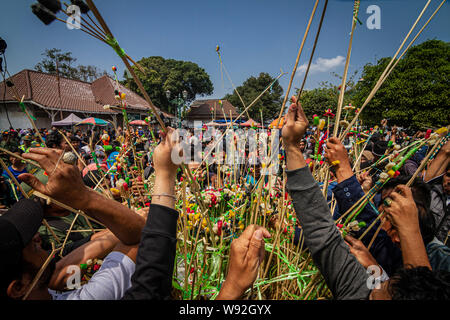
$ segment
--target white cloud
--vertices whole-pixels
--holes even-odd
[[[333,58],[328,59],[326,58],[322,58],[320,57],[316,59],[316,61],[311,64],[309,72],[311,74],[330,71],[339,66],[344,64],[345,60],[345,58],[344,57],[339,55]],[[297,74],[305,73],[307,68],[307,63],[304,64],[297,68]]]

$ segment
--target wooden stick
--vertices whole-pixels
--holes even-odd
[[[56,252],[57,252],[62,249],[60,248],[55,249],[53,248],[52,252],[51,252],[42,266],[34,278],[30,286],[27,291],[22,300],[26,300],[31,292],[34,288],[40,278],[50,262]]]
[[[33,190],[32,194],[38,197],[49,201],[52,202],[58,206],[62,208],[72,212],[76,214],[79,214],[83,216],[100,225],[104,226],[102,223],[95,219],[87,215],[82,211],[81,210],[77,210],[58,201],[50,197],[35,190]]]
[[[5,149],[0,147],[0,151],[1,151],[13,157],[17,158],[34,166],[42,169],[40,165],[36,162],[31,160],[26,159],[17,154],[11,152]]]
[[[343,139],[355,123],[365,107],[371,100],[382,84],[386,79],[385,75],[387,74],[395,60],[397,56],[403,47],[412,32],[421,18],[429,4],[430,4],[431,0],[428,0],[418,17],[411,28],[408,33],[405,37],[397,51],[392,58],[388,65],[383,72],[376,84],[363,104],[359,111],[352,120],[347,128],[343,132],[340,137],[341,142]]]
[[[348,71],[349,63],[351,55],[353,38],[357,20],[353,15],[352,22],[352,27],[348,48],[345,65],[344,69],[344,73],[342,78],[340,94],[339,96],[337,110],[335,118],[335,122],[333,134],[333,138],[337,136],[343,103],[345,90],[346,86],[346,82]],[[357,15],[359,10],[358,6],[356,13],[353,13]],[[356,0],[355,3],[356,5]]]
[[[279,115],[278,120],[276,123],[278,127],[278,125],[283,114],[284,108],[285,105],[289,96],[290,91],[294,77],[296,73],[301,54],[312,22],[319,0],[316,0],[307,25],[297,56],[288,86],[280,111]]]
[[[317,43],[320,33],[323,21],[325,14],[327,8],[328,0],[325,0],[325,2],[320,20],[318,28],[314,42],[312,50],[308,64],[302,84],[297,95],[297,101],[298,101],[301,95],[307,78],[312,60],[313,58]]]
[[[62,257],[62,253],[65,246],[67,242],[68,238],[69,237],[73,227],[79,215],[78,213],[77,213],[72,221],[70,226],[66,234],[66,236],[63,242],[61,249],[59,253],[59,256]]]

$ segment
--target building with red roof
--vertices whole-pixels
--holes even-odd
[[[127,112],[130,120],[145,118],[151,109],[145,99],[109,77],[105,75],[90,83],[32,70],[25,69],[0,84],[0,129],[7,129],[11,125],[15,128],[30,128],[31,124],[17,102],[17,98],[22,99],[31,115],[37,118],[35,122],[38,128],[50,128],[51,122],[60,120],[73,113],[81,118],[96,117],[109,121],[115,126],[122,126],[122,115],[120,111],[103,108],[106,105],[117,106],[118,102],[115,98],[115,89],[126,94]],[[158,109],[162,117],[173,118],[173,116]]]

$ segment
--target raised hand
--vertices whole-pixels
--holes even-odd
[[[404,185],[398,185],[389,195],[390,200],[389,204],[384,206],[384,209],[387,214],[388,219],[397,231],[399,236],[404,265],[414,267],[421,266],[425,266],[431,269],[420,229],[419,220],[419,212],[414,200],[412,192],[410,188]]]
[[[353,174],[348,157],[347,151],[339,139],[335,137],[330,137],[326,145],[325,157],[327,161],[330,165],[334,165],[336,170],[336,176],[339,183],[351,177]]]
[[[291,99],[292,102],[286,115],[286,121],[282,129],[282,133],[283,143],[286,148],[295,147],[293,148],[298,148],[301,140],[305,133],[309,123],[305,114],[300,104],[294,95]]]
[[[154,167],[156,172],[163,172],[169,174],[176,174],[177,169],[179,165],[174,163],[174,156],[179,155],[180,150],[177,143],[177,137],[173,128],[167,126],[167,133],[161,132],[160,134],[162,138],[160,143],[155,149],[153,155],[153,161]]]
[[[244,231],[238,239],[233,240],[231,245],[229,265],[227,277],[217,298],[219,300],[224,300],[239,299],[244,293],[253,283],[255,281],[258,274],[258,270],[261,262],[264,258],[265,251],[263,238],[268,238],[272,236],[270,234],[265,228],[254,225],[249,225]]]
[[[47,184],[42,184],[37,178],[30,174],[23,174],[19,176],[22,180],[36,190],[52,198],[73,208],[81,210],[92,217],[98,220],[114,233],[124,244],[131,245],[138,243],[140,239],[140,234],[145,223],[145,219],[126,207],[115,201],[107,198],[84,185],[80,172],[76,166],[64,162],[62,158],[63,151],[54,149],[44,148],[32,148],[29,153],[23,154],[24,158],[30,159],[38,162],[43,169],[47,172],[48,178]]]
[[[400,233],[404,231],[407,232],[420,232],[419,222],[418,215],[418,210],[413,197],[412,192],[410,188],[404,185],[398,185],[394,190],[389,196],[392,200],[389,206],[384,207],[388,218],[392,224],[397,230]]]
[[[31,148],[28,153],[24,153],[22,157],[38,162],[48,175],[48,181],[45,185],[34,176],[28,173],[21,174],[19,178],[35,190],[53,198],[67,205],[77,209],[83,209],[86,205],[88,189],[84,184],[77,166],[65,163],[62,158],[64,153],[62,150],[46,148]]]
[[[377,261],[375,259],[361,241],[349,235],[346,235],[344,239],[347,244],[349,245],[350,251],[357,259],[359,263],[365,267],[367,269],[369,266],[374,265],[378,265]]]
[[[373,184],[373,180],[371,176],[370,175],[370,171],[366,171],[359,175],[357,175],[357,179],[361,186],[364,192],[366,192],[366,193],[372,188]]]

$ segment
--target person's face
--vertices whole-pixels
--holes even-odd
[[[303,152],[305,148],[305,143],[306,142],[302,141],[300,143],[300,151],[302,151]]]
[[[60,149],[66,152],[71,151],[71,147],[70,146],[66,141],[67,140],[62,140],[64,141],[61,141],[60,146],[59,150]]]
[[[385,220],[382,225],[382,229],[386,232],[391,239],[393,243],[397,244],[398,246],[400,245],[400,241],[399,236],[397,231],[388,219],[385,219]],[[382,192],[381,197],[382,195],[381,203],[378,209],[379,212],[383,211],[385,207],[384,203],[384,199],[385,199],[390,195],[393,190],[394,189],[383,189]]]
[[[22,164],[23,164],[22,160],[16,157],[11,156],[10,159],[11,164],[16,167]],[[19,154],[17,153],[13,153],[17,156],[19,156]]]
[[[38,233],[37,232],[29,244],[24,248],[22,252],[23,258],[25,261],[31,263],[35,268],[39,269],[48,257],[48,253],[43,249],[42,248],[42,241]]]
[[[443,186],[444,192],[448,195],[450,195],[450,170],[446,170],[448,171],[443,175]]]
[[[19,299],[26,294],[35,277],[48,257],[48,253],[42,248],[42,242],[38,232],[30,242],[22,251],[22,256],[23,260],[22,264],[23,272],[20,280],[14,281],[16,285],[12,283],[9,287],[7,293],[12,298]],[[47,288],[50,281],[56,268],[56,262],[53,258],[40,277],[33,290]]]
[[[73,140],[75,141],[71,141],[71,143],[75,150],[77,150],[79,148],[80,142],[77,140]]]

